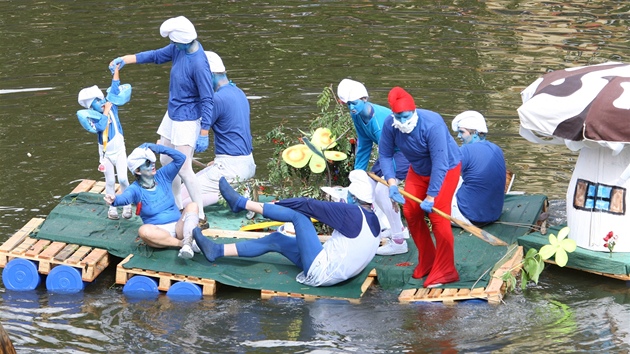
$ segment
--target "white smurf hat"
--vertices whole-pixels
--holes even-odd
[[[337,90],[337,94],[340,100],[345,103],[349,101],[354,101],[364,97],[368,97],[368,93],[364,85],[357,81],[349,79],[343,79],[339,84]]]
[[[210,51],[205,51],[206,56],[208,60],[211,72],[216,73],[222,73],[226,71],[226,69],[220,57],[217,53]]]
[[[187,18],[183,16],[178,16],[180,17],[171,18],[165,21],[160,27],[160,33],[162,37],[168,37],[173,42],[186,44],[191,42],[197,38],[197,34],[194,25]]]
[[[481,133],[488,133],[488,130],[485,119],[482,114],[476,111],[466,111],[459,114],[453,119],[452,124],[452,130],[457,131],[461,128],[475,130]]]
[[[348,188],[348,191],[353,194],[357,198],[368,203],[373,203],[373,189],[370,177],[367,175],[366,171],[362,170],[354,170],[349,173],[349,179],[351,183]]]
[[[95,85],[90,87],[82,89],[79,93],[78,98],[78,103],[83,107],[89,109],[91,106],[94,99],[97,98],[104,99],[104,95],[97,85]]]
[[[127,159],[128,168],[134,175],[137,168],[138,168],[146,162],[146,160],[150,160],[151,162],[155,163],[156,157],[153,151],[148,148],[135,148],[132,152]]]
[[[347,197],[348,187],[338,187],[340,186],[330,187],[324,186],[319,188],[330,196],[332,201],[337,202],[347,202]]]

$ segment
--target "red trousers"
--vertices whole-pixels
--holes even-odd
[[[458,281],[459,277],[454,262],[454,240],[450,220],[439,215],[434,212],[428,214],[435,240],[435,245],[432,239],[430,230],[425,220],[425,212],[420,208],[420,204],[406,197],[403,212],[408,224],[409,231],[418,249],[418,264],[414,270],[413,277],[418,279],[427,276],[423,286],[427,287],[435,284],[443,284]],[[440,190],[434,201],[434,207],[450,215],[451,211],[451,202],[459,180],[461,163],[454,168],[448,171],[445,177]],[[419,176],[410,166],[405,183],[405,191],[422,200],[426,199],[430,176]]]

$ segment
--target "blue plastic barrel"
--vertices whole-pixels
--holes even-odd
[[[157,281],[149,277],[140,275],[136,275],[127,281],[123,288],[123,293],[128,296],[137,297],[151,297],[159,295],[158,285]]]
[[[202,291],[200,286],[196,284],[188,282],[177,282],[171,286],[166,295],[173,299],[180,300],[190,301],[194,300],[198,300],[202,298]]]
[[[84,289],[84,284],[79,270],[73,267],[65,265],[58,265],[53,268],[48,275],[46,281],[46,289],[51,292],[68,294],[80,292]]]
[[[24,291],[33,290],[39,285],[41,279],[34,262],[28,260],[16,258],[7,263],[2,273],[3,282],[5,287],[10,290]]]

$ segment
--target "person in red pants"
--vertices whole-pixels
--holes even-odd
[[[419,279],[426,276],[423,286],[429,288],[457,281],[459,277],[454,260],[454,238],[449,220],[432,212],[433,206],[450,215],[451,209],[451,202],[458,183],[461,166],[461,155],[458,147],[443,119],[438,113],[416,107],[412,96],[401,87],[395,87],[389,92],[388,101],[393,113],[385,120],[379,143],[379,159],[383,173],[390,187],[390,198],[395,202],[404,204],[404,214],[412,237],[418,249],[419,255],[418,264],[413,273],[413,277]],[[395,177],[395,169],[390,161],[397,147],[402,152],[410,164],[405,185],[405,191],[424,201],[420,205],[409,199],[403,198],[398,189]],[[434,245],[429,228],[424,219],[427,212],[435,239]]]

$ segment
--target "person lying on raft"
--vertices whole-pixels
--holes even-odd
[[[108,205],[119,206],[133,203],[137,205],[138,213],[144,223],[138,230],[139,237],[149,246],[154,248],[181,247],[178,256],[185,259],[193,258],[195,252],[200,252],[192,237],[192,230],[198,226],[199,219],[197,203],[189,203],[181,213],[176,205],[172,190],[172,183],[186,159],[186,155],[172,148],[157,144],[145,143],[134,150],[127,158],[128,168],[137,179],[124,192],[119,195],[106,194],[104,198]],[[155,166],[156,157],[155,153],[165,155],[172,159],[172,163],[167,164],[156,171]]]
[[[303,271],[295,278],[298,282],[311,286],[330,286],[346,280],[360,273],[372,260],[379,245],[380,226],[377,217],[372,210],[373,194],[369,178],[364,170],[353,170],[349,176],[351,182],[348,192],[348,203],[322,201],[306,197],[286,199],[275,203],[260,203],[252,201],[238,194],[223,177],[219,180],[220,191],[234,213],[244,210],[253,211],[273,220],[293,223],[296,233],[295,238],[276,231],[262,238],[227,244],[218,244],[203,236],[199,227],[193,231],[193,237],[208,261],[213,262],[220,257],[236,256],[241,257],[254,257],[270,252],[279,252]],[[310,218],[314,218],[333,228],[332,237],[322,245]]]

